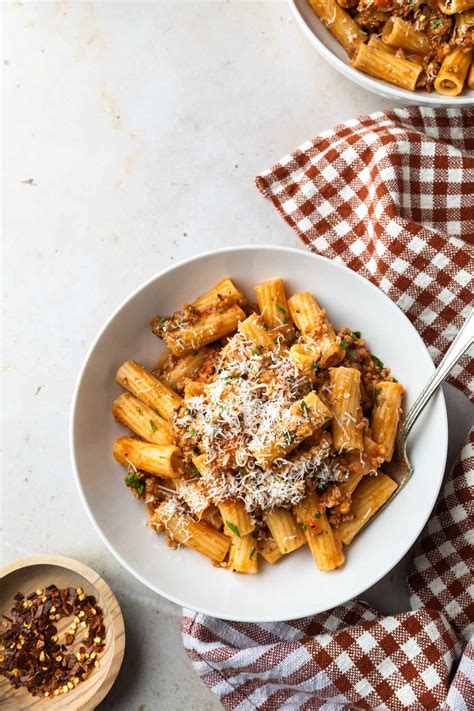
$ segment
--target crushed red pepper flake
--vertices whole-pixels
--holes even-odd
[[[100,665],[97,658],[104,648],[106,633],[102,612],[94,596],[86,594],[82,588],[69,587],[61,590],[53,584],[44,589],[38,589],[26,596],[20,591],[14,597],[15,603],[8,615],[2,615],[3,621],[0,630],[0,674],[6,677],[14,688],[24,687],[34,696],[51,697],[66,693],[88,678],[92,671]],[[64,636],[64,644],[58,638],[57,621],[73,616],[73,621]],[[83,634],[78,652],[73,653],[71,647],[78,639],[78,634]]]

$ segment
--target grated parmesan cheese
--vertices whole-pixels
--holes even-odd
[[[286,443],[308,415],[304,412],[289,415],[291,405],[305,396],[312,388],[311,382],[289,358],[288,351],[277,338],[274,351],[261,354],[255,344],[239,332],[229,342],[218,368],[218,375],[214,381],[206,386],[204,394],[186,399],[184,408],[175,415],[174,425],[182,437],[186,438],[192,432],[193,441],[199,441],[206,458],[200,493],[214,503],[231,498],[242,499],[248,512],[295,504],[305,495],[308,478],[325,482],[341,479],[341,473],[335,465],[328,462],[330,446],[297,450],[286,457],[279,457],[267,468],[257,465],[254,454],[273,442]],[[193,500],[190,505],[191,510],[199,504]]]

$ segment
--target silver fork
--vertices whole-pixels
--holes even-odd
[[[447,377],[454,366],[474,342],[474,309],[471,308],[466,320],[437,368],[429,379],[406,416],[400,423],[393,459],[389,464],[384,465],[384,470],[397,482],[398,487],[392,496],[377,512],[373,518],[380,514],[383,509],[387,506],[406,484],[413,472],[413,467],[408,457],[406,447],[407,438],[414,424],[437,389]]]

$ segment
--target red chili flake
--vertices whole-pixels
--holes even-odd
[[[15,603],[9,616],[3,615],[5,621],[0,632],[0,675],[5,676],[14,688],[24,687],[34,696],[56,696],[69,690],[68,684],[73,687],[89,676],[97,664],[97,657],[104,649],[106,635],[101,608],[97,604],[94,596],[86,595],[81,588],[58,589],[53,583],[44,590],[37,590],[26,597],[21,591],[14,596]],[[73,625],[62,640],[58,640],[57,625],[50,622],[52,614],[54,620],[70,617],[78,617],[87,624],[87,629]],[[84,634],[77,654],[71,654],[71,648],[78,640],[78,634]]]

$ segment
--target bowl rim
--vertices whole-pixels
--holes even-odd
[[[328,48],[313,31],[306,21],[297,4],[297,0],[288,0],[289,5],[296,20],[303,32],[320,55],[339,72],[352,81],[365,89],[384,97],[394,99],[403,102],[433,107],[441,106],[448,107],[474,106],[474,95],[468,96],[447,97],[436,93],[434,94],[413,92],[403,89],[384,81],[372,77],[356,69],[343,61]],[[328,31],[323,24],[324,30]]]
[[[69,445],[73,473],[80,499],[95,530],[106,547],[127,571],[149,589],[177,605],[207,615],[229,621],[248,622],[265,622],[288,621],[301,618],[301,614],[276,618],[272,616],[260,618],[219,613],[218,615],[211,609],[201,606],[192,609],[189,603],[177,596],[165,592],[158,586],[148,580],[116,550],[105,534],[96,520],[83,491],[76,457],[75,430],[77,402],[83,378],[90,358],[100,339],[110,324],[122,309],[142,291],[165,275],[187,264],[204,260],[214,255],[235,252],[264,250],[303,255],[316,261],[327,261],[342,272],[349,271],[354,277],[363,282],[371,289],[381,295],[389,308],[395,308],[402,314],[407,326],[419,340],[434,371],[435,367],[424,342],[418,332],[401,309],[378,287],[367,279],[344,264],[304,249],[277,245],[259,244],[243,244],[218,249],[208,250],[186,258],[161,270],[143,282],[122,300],[107,319],[94,338],[84,358],[75,383],[71,404],[69,426]],[[355,589],[350,597],[338,603],[340,605],[357,598],[368,589],[377,583],[395,567],[412,547],[427,523],[435,505],[445,476],[441,476],[426,516],[420,522],[416,534],[400,553],[395,564],[383,567],[376,579],[371,581],[369,586],[363,582]],[[441,419],[442,435],[445,443],[443,465],[443,474],[445,469],[448,450],[448,421],[444,394],[441,388],[435,396],[441,408]],[[331,608],[319,609],[316,604],[314,610],[306,612],[305,616],[326,611]]]

